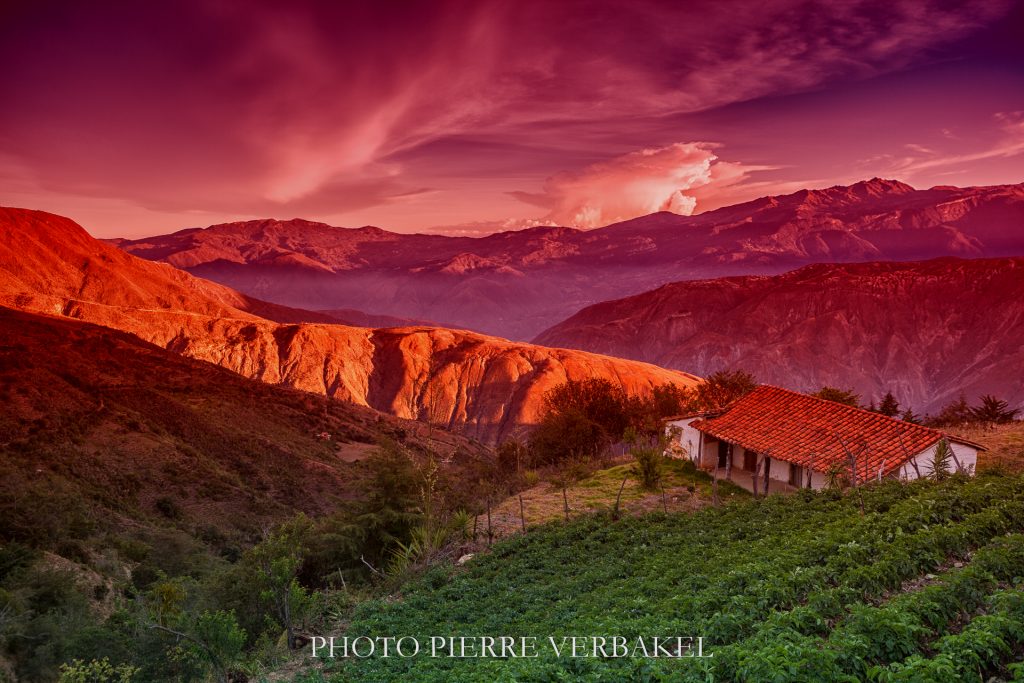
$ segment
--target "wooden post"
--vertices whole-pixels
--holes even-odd
[[[619,518],[620,504],[621,496],[626,482],[628,478],[628,473],[623,479],[621,483],[618,491],[614,508],[613,513],[613,519],[617,520]]]
[[[667,497],[665,489],[663,483],[661,486],[664,513],[667,515],[668,512],[667,507]]]
[[[921,479],[921,472],[916,459],[916,455],[910,453],[904,442],[901,434],[897,431],[897,437],[904,455],[914,468],[917,478]]]
[[[569,518],[569,505],[567,499],[567,487],[563,485],[562,489],[564,508],[564,512],[566,520],[570,519]]]
[[[717,466],[717,461],[716,461],[714,470],[712,488],[712,502],[713,506],[718,506],[720,502],[718,490],[718,475],[719,469]]]
[[[731,477],[733,457],[733,444],[729,443],[727,447],[726,479],[731,481]]]
[[[753,493],[754,498],[758,498],[760,473],[764,456],[760,453],[756,453],[757,457],[755,463],[755,469],[753,473],[751,481],[752,481]]]
[[[763,486],[764,494],[766,497],[769,493],[769,481],[771,461],[771,456],[765,455],[764,479]]]
[[[526,530],[526,525],[524,504],[523,499],[520,493],[519,498],[521,513],[522,530],[525,534]]]
[[[491,501],[488,495],[487,502],[487,525],[488,547],[491,547],[493,537],[491,519]]]

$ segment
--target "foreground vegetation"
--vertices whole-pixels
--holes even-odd
[[[681,680],[686,681],[982,681],[993,675],[1007,681],[1022,673],[1011,665],[1024,643],[1024,479],[985,475],[977,480],[879,484],[864,488],[864,515],[853,495],[825,492],[739,501],[685,515],[655,515],[617,520],[597,515],[565,525],[552,525],[508,540],[462,569],[436,568],[405,589],[398,601],[376,600],[360,605],[345,633],[351,637],[461,635],[556,636],[590,635],[653,636],[704,636],[712,659],[560,659],[542,649],[540,659],[369,658],[338,661],[300,678],[305,681]]]

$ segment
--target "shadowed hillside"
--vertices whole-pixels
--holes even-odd
[[[72,526],[103,524],[203,526],[223,534],[254,534],[267,524],[302,510],[311,514],[328,512],[360,490],[361,468],[356,464],[383,438],[398,439],[417,449],[427,443],[415,435],[418,425],[335,400],[249,380],[216,366],[178,356],[127,334],[80,322],[0,309],[0,498],[3,537],[50,544]],[[483,457],[482,446],[435,430],[431,445],[469,457]]]
[[[742,368],[754,373],[761,381],[812,392],[825,385],[854,388],[866,404],[891,390],[902,404],[918,412],[935,411],[964,393],[973,401],[980,394],[993,393],[1018,406],[1024,403],[1024,277],[1024,258],[1000,259],[941,259],[924,262],[812,265],[780,276],[728,278],[674,283],[643,294],[590,306],[538,336],[536,342],[628,357],[707,375],[723,368]]]

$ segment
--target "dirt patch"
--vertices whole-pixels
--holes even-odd
[[[643,489],[631,473],[632,461],[599,471],[569,487],[565,491],[545,481],[492,507],[490,516],[491,532],[495,539],[522,532],[524,523],[527,529],[555,520],[566,519],[566,501],[570,518],[614,509],[616,499],[622,486],[620,509],[621,513],[637,515],[660,511],[672,513],[694,511],[711,503],[711,482],[707,474],[695,470],[687,461],[671,460],[665,464],[664,490],[651,491]],[[724,499],[748,494],[729,483],[720,481],[720,496]],[[476,520],[478,537],[486,538],[488,526],[487,514],[482,514]]]

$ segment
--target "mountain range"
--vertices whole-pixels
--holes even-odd
[[[421,419],[483,441],[496,442],[535,422],[546,391],[567,379],[609,378],[633,394],[667,382],[690,386],[698,381],[695,376],[642,363],[576,351],[542,348],[465,331],[423,326],[378,329],[331,324],[335,317],[266,303],[184,272],[168,264],[147,261],[90,237],[84,229],[69,219],[39,211],[0,208],[0,305],[24,311],[69,317],[128,332],[159,347],[232,370],[242,376],[325,395],[402,417]]]
[[[891,390],[900,401],[918,411],[935,411],[963,393],[972,400],[982,393],[993,393],[1019,407],[1024,401],[1024,258],[978,259],[943,258],[921,262],[881,262],[809,265],[783,275],[736,277],[672,283],[646,293],[593,305],[539,335],[535,342],[622,356],[706,375],[722,369],[746,369],[761,381],[808,392],[827,385],[856,390],[865,403]]]
[[[921,191],[898,181],[877,178],[847,186],[802,190],[788,195],[772,196],[691,216],[662,212],[589,231],[558,227],[541,227],[474,238],[394,233],[374,227],[347,229],[301,220],[260,220],[223,224],[137,240],[117,240],[118,246],[134,255],[170,264],[262,300],[303,309],[350,309],[414,320],[434,320],[512,339],[527,340],[588,305],[646,291],[670,282],[747,274],[777,274],[809,263],[918,260],[945,256],[994,257],[1024,255],[1024,185],[957,188],[945,185]]]

